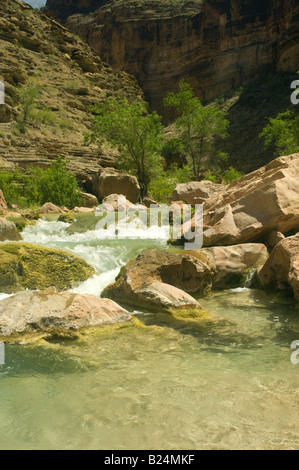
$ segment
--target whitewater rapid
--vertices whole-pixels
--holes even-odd
[[[89,230],[83,233],[68,233],[67,229],[70,225],[69,223],[59,222],[49,222],[45,220],[39,220],[36,225],[26,227],[22,234],[24,242],[42,245],[46,247],[66,250],[70,251],[80,257],[93,266],[97,273],[94,277],[73,288],[72,291],[76,293],[87,293],[99,296],[105,287],[109,284],[114,281],[122,266],[126,265],[127,263],[145,249],[157,247],[162,248],[166,248],[169,237],[169,228],[166,226],[153,226],[149,228],[145,227],[137,217],[128,223],[124,221],[119,224],[116,231],[114,227],[108,227],[108,230],[102,229]],[[4,294],[0,294],[0,300],[7,296]]]

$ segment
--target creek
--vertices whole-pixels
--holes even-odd
[[[76,341],[64,341],[42,344],[6,344],[6,363],[0,367],[0,449],[113,449],[117,450],[144,449],[190,449],[299,449],[298,388],[299,366],[291,363],[291,343],[299,338],[299,316],[294,304],[276,304],[271,294],[241,286],[237,289],[213,293],[199,300],[203,306],[217,317],[217,321],[178,320],[167,314],[133,312],[147,327],[132,326],[118,329],[111,328],[100,334]],[[154,227],[149,232],[133,224],[125,238],[105,230],[90,230],[79,233],[69,233],[69,224],[41,220],[36,225],[27,227],[23,233],[25,241],[51,247],[70,250],[83,258],[95,267],[98,274],[73,290],[100,295],[104,287],[114,280],[121,267],[145,249],[153,247],[167,248],[168,234],[164,227]]]

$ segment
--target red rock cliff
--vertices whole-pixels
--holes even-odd
[[[138,2],[133,0],[110,2],[91,0],[48,0],[48,6],[67,5],[77,11],[85,5],[91,4],[90,10],[94,9],[96,4],[103,4],[96,11],[87,15],[77,14],[68,18],[67,25],[72,31],[78,34],[96,50],[100,53],[101,57],[115,67],[127,71],[137,77],[151,106],[161,111],[161,102],[166,93],[174,87],[180,77],[187,76],[201,99],[209,99],[235,88],[263,75],[268,70],[285,70],[296,71],[299,67],[299,0],[203,0],[182,1],[175,4],[158,0]]]

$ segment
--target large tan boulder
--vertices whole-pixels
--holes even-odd
[[[110,299],[101,299],[95,296],[88,294],[78,294],[67,292],[60,293],[25,291],[5,299],[0,302],[0,338],[5,339],[10,336],[24,334],[41,333],[52,334],[72,332],[91,327],[100,327],[105,325],[128,321],[132,319],[132,315]]]
[[[55,205],[50,202],[47,202],[42,206],[41,211],[42,214],[54,214],[63,213],[64,211],[59,207]]]
[[[97,197],[92,194],[83,192],[82,194],[81,192],[82,203],[83,207],[92,208],[97,207],[99,204]]]
[[[121,271],[115,282],[106,287],[101,296],[110,298],[122,304],[148,311],[168,311],[168,312],[187,315],[187,311],[192,312],[192,317],[196,311],[198,316],[206,315],[204,310],[196,300],[184,291],[197,292],[199,284],[204,291],[209,282],[209,270],[207,266],[196,259],[189,256],[180,254],[178,255],[171,254],[166,251],[152,249],[145,251],[135,259],[128,263]]]
[[[265,263],[268,257],[268,252],[265,245],[256,243],[247,243],[249,244],[244,244],[222,247],[216,247],[199,250],[202,252],[208,252],[212,253],[215,266],[214,274],[212,278],[212,285],[213,289],[225,289],[229,287],[241,287],[250,282],[251,273],[261,265]]]
[[[9,294],[28,289],[32,290],[37,289],[41,290],[53,288],[59,291],[70,289],[91,277],[95,274],[95,270],[84,260],[70,252],[48,248],[42,246],[25,243],[6,243],[0,245],[0,292]]]
[[[272,290],[286,290],[291,287],[295,297],[299,302],[299,233],[296,236],[290,237],[283,240],[275,246],[269,258],[262,268],[258,272],[258,280],[262,288]]]
[[[138,203],[140,196],[140,187],[136,177],[123,172],[120,172],[114,169],[101,169],[94,179],[93,182],[92,192],[96,195],[99,200],[102,200],[106,197],[112,194],[120,194],[125,195],[127,199],[133,203]]]
[[[22,237],[17,228],[15,224],[12,222],[2,218],[0,218],[0,242],[7,241],[17,241],[22,240]]]
[[[4,197],[2,190],[0,190],[0,213],[4,214],[7,210],[7,204]]]
[[[175,315],[190,317],[205,318],[209,315],[202,306],[191,296],[182,290],[168,284],[157,281],[151,282],[153,283],[141,285],[135,292],[134,299],[131,305],[138,308],[149,310],[152,312],[162,312],[166,311]]]
[[[176,186],[173,192],[172,197],[172,201],[183,201],[189,204],[202,204],[208,199],[215,194],[221,191],[225,188],[225,185],[217,184],[207,180],[198,182],[197,181],[185,183],[181,183]]]
[[[165,250],[152,249],[144,251],[136,258],[128,263],[121,271],[115,282],[105,288],[102,295],[123,304],[146,309],[156,309],[157,305],[162,309],[170,309],[172,304],[173,308],[179,308],[186,304],[193,308],[196,304],[194,299],[188,295],[193,293],[202,294],[209,291],[213,288],[237,287],[243,285],[249,270],[254,268],[266,261],[268,254],[266,247],[261,244],[248,244],[232,247],[220,247],[189,252],[172,252]]]
[[[122,194],[110,194],[110,195],[104,198],[102,202],[102,209],[108,212],[126,211],[130,210],[128,209],[133,206],[132,202],[131,202]]]
[[[281,157],[256,171],[243,177],[230,185],[224,190],[216,194],[206,201],[204,205],[204,215],[203,234],[204,246],[230,245],[262,240],[273,230],[285,235],[290,231],[299,229],[299,153]],[[182,233],[187,232],[190,226],[194,227],[194,220],[182,227]]]

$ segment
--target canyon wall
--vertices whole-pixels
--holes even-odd
[[[48,7],[54,9],[63,18],[68,10],[77,12],[82,8],[92,11],[96,5],[100,5],[97,10],[88,14],[75,14],[67,19],[66,26],[73,32],[78,34],[93,48],[100,53],[101,57],[116,69],[125,70],[136,77],[152,107],[162,112],[161,105],[162,99],[169,90],[173,90],[178,80],[183,76],[189,79],[199,97],[204,100],[208,100],[247,83],[262,76],[267,72],[276,70],[295,71],[299,68],[299,4],[297,0],[202,0],[196,0],[176,2],[153,0],[136,1],[132,0],[123,1],[69,0],[48,0]]]
[[[109,0],[47,0],[47,8],[58,18],[64,22],[67,18],[67,17],[76,13],[89,13],[99,8],[109,2]]]

